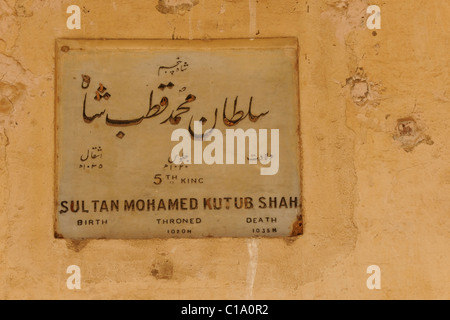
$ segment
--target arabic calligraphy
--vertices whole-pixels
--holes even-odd
[[[145,120],[157,117],[166,112],[171,102],[167,96],[163,96],[158,104],[153,104],[154,96],[154,89],[149,94],[149,100],[147,112],[139,116],[127,119],[118,119],[111,117],[106,108],[103,111],[88,115],[87,110],[87,93],[85,94],[83,103],[82,114],[84,122],[89,124],[105,115],[105,122],[108,126],[123,127],[139,125]],[[231,116],[229,110],[228,97],[225,99],[222,111],[222,119],[225,126],[230,127],[235,126],[247,118],[252,122],[256,122],[261,118],[267,115],[270,112],[268,111],[255,115],[252,111],[254,97],[250,97],[246,112],[238,107],[239,96],[235,97]],[[159,124],[163,124],[178,125],[181,121],[183,116],[191,111],[192,105],[198,98],[193,94],[189,93],[185,97],[183,101],[163,120]],[[108,101],[112,95],[107,92],[107,88],[100,82],[94,98],[98,103],[102,99]],[[188,129],[193,138],[204,138],[204,134],[197,136],[192,128],[192,123],[195,117],[190,118]],[[90,76],[83,75],[82,89],[88,89],[86,83],[90,83]],[[166,85],[161,84],[158,88],[162,90],[166,88],[172,89],[175,85],[171,82]],[[214,123],[212,129],[216,128],[217,122],[218,108],[216,108],[214,115]],[[116,136],[121,139],[126,135],[121,130]],[[199,121],[204,125],[208,120],[203,116]],[[187,89],[185,86],[177,92],[183,92]]]
[[[86,153],[83,153],[80,157],[80,163],[79,168],[84,169],[92,169],[96,168],[101,169],[103,168],[103,164],[98,162],[100,161],[100,160],[103,156],[103,151],[101,146],[97,146],[87,149]]]
[[[96,101],[100,101],[102,99],[108,100],[111,96],[108,92],[105,91],[108,90],[104,87],[102,83],[99,83],[99,87],[96,92],[96,94],[94,98]]]
[[[248,116],[250,121],[253,122],[257,122],[259,118],[263,117],[269,113],[269,111],[268,111],[257,116],[253,115],[251,109],[252,107],[253,97],[250,98],[248,113],[245,116],[243,111],[241,110],[236,112],[236,108],[238,100],[237,96],[234,103],[233,114],[231,118],[227,118],[226,113],[228,97],[225,100],[223,111],[223,120],[225,125],[231,127],[235,125],[236,125],[243,120]],[[240,116],[237,119],[236,116]]]
[[[157,88],[163,91],[167,88],[172,89],[175,85],[171,82],[170,81],[167,85],[162,83],[161,82],[160,86]]]
[[[82,75],[82,78],[83,80],[81,85],[82,89],[87,89],[89,87],[90,83],[90,76],[86,75]]]
[[[158,68],[158,77],[161,73],[162,70],[163,72],[163,74],[169,74],[173,75],[178,72],[183,72],[188,69],[189,65],[187,62],[182,62],[178,56],[176,64],[172,66],[162,66]]]

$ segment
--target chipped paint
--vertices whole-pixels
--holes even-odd
[[[89,242],[89,240],[64,240],[66,241],[66,245],[68,249],[73,250],[73,251],[78,253],[79,252],[85,248]]]
[[[33,4],[33,0],[17,0],[15,4],[15,12],[17,16],[22,17],[29,17],[33,16],[33,12],[31,8]]]
[[[358,68],[354,75],[346,79],[346,83],[350,89],[350,93],[352,101],[358,106],[363,106],[376,107],[379,103],[381,96],[382,89],[380,85],[374,83],[368,80],[363,68]]]
[[[190,11],[193,7],[199,3],[199,0],[159,0],[156,9],[160,12],[164,14],[178,14],[183,15],[188,11]]]
[[[397,120],[397,124],[396,131],[393,138],[400,143],[402,148],[407,152],[413,151],[416,146],[422,143],[425,143],[429,145],[433,145],[434,143],[429,136],[425,134],[416,121],[413,117],[405,117]]]
[[[162,256],[155,259],[152,265],[151,274],[153,277],[159,280],[161,279],[165,280],[169,280],[173,277],[174,269],[173,263],[167,258],[163,256]]]

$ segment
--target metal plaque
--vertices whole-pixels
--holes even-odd
[[[57,83],[56,106],[56,184],[55,237],[73,239],[96,238],[132,239],[146,238],[257,237],[275,237],[296,236],[302,233],[300,165],[298,68],[298,47],[296,38],[278,39],[183,41],[149,40],[58,40],[56,45]]]

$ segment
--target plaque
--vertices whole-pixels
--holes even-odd
[[[170,41],[159,40],[56,40],[56,168],[55,237],[71,239],[105,238],[120,239],[231,237],[282,237],[297,236],[302,233],[300,164],[298,58],[298,39],[283,39]]]

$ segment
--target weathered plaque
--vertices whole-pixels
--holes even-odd
[[[57,77],[56,121],[56,180],[55,237],[71,239],[98,238],[129,239],[133,238],[270,237],[296,236],[302,233],[300,165],[298,69],[298,47],[296,39],[277,39],[190,41],[130,40],[58,40],[56,45]]]

